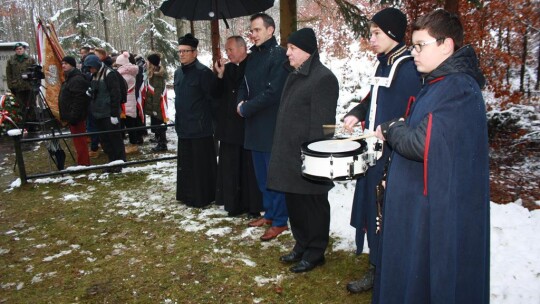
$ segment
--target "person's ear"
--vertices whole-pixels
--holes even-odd
[[[446,55],[451,55],[454,51],[454,42],[452,38],[445,38],[443,42],[443,53]]]

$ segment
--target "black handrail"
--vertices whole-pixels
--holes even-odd
[[[53,172],[42,173],[27,175],[21,145],[23,143],[35,142],[61,139],[112,133],[125,132],[152,129],[161,129],[175,126],[175,123],[156,126],[146,126],[130,128],[125,128],[114,130],[64,135],[55,135],[53,131],[51,136],[47,136],[35,138],[22,138],[23,133],[11,136],[14,140],[14,147],[16,158],[16,164],[19,169],[19,176],[21,180],[21,184],[26,184],[29,178],[30,179],[45,177],[90,171],[109,168],[122,167],[139,164],[169,160],[175,160],[178,156],[170,156],[158,158],[139,160],[132,161],[115,164],[97,165],[72,169],[66,169]]]

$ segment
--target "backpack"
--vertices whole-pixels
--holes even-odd
[[[124,78],[118,71],[113,69],[113,70],[119,79],[120,88],[121,96],[121,101],[119,101],[123,104],[127,102],[128,86],[127,82]]]
[[[108,71],[111,72],[116,75],[120,88],[120,94],[121,98],[120,103],[122,103],[123,104],[127,102],[128,86],[127,82],[121,74],[116,70],[109,67],[106,68],[110,70]]]

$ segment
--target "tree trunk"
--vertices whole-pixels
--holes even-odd
[[[527,50],[528,44],[528,25],[525,29],[525,32],[523,36],[522,54],[521,58],[520,79],[520,86],[519,91],[523,93],[524,91],[525,93],[525,72],[527,55],[528,48]]]
[[[536,71],[536,85],[534,86],[534,90],[537,91],[540,89],[540,48],[538,48],[538,57],[536,61],[537,62]]]
[[[280,0],[280,32],[281,40],[280,42],[281,46],[286,47],[287,40],[291,33],[297,30],[297,0]]]
[[[445,2],[444,9],[448,11],[456,14],[459,15],[459,0],[446,0]]]
[[[508,56],[511,56],[511,51],[510,34],[510,30],[507,26],[506,31],[506,48]],[[507,65],[506,70],[506,81],[508,86],[510,83],[510,76],[511,78],[510,71],[510,65]]]
[[[100,10],[100,14],[103,22],[104,32],[104,36],[105,42],[110,43],[109,34],[109,32],[107,20],[104,13],[103,2],[103,0],[98,0]]]
[[[188,27],[189,26],[188,21],[180,19],[175,19],[176,31],[177,39],[185,35],[185,34],[189,32],[187,31]]]

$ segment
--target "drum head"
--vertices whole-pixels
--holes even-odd
[[[326,156],[330,155],[339,156],[348,156],[357,155],[361,153],[365,150],[366,144],[362,141],[350,141],[344,140],[332,139],[330,140],[318,140],[310,142],[304,143],[302,146],[302,152],[308,155],[319,156]]]
[[[310,144],[306,147],[311,150],[325,153],[348,152],[353,151],[361,147],[360,143],[354,141],[334,140],[327,140],[323,141],[318,141]]]

